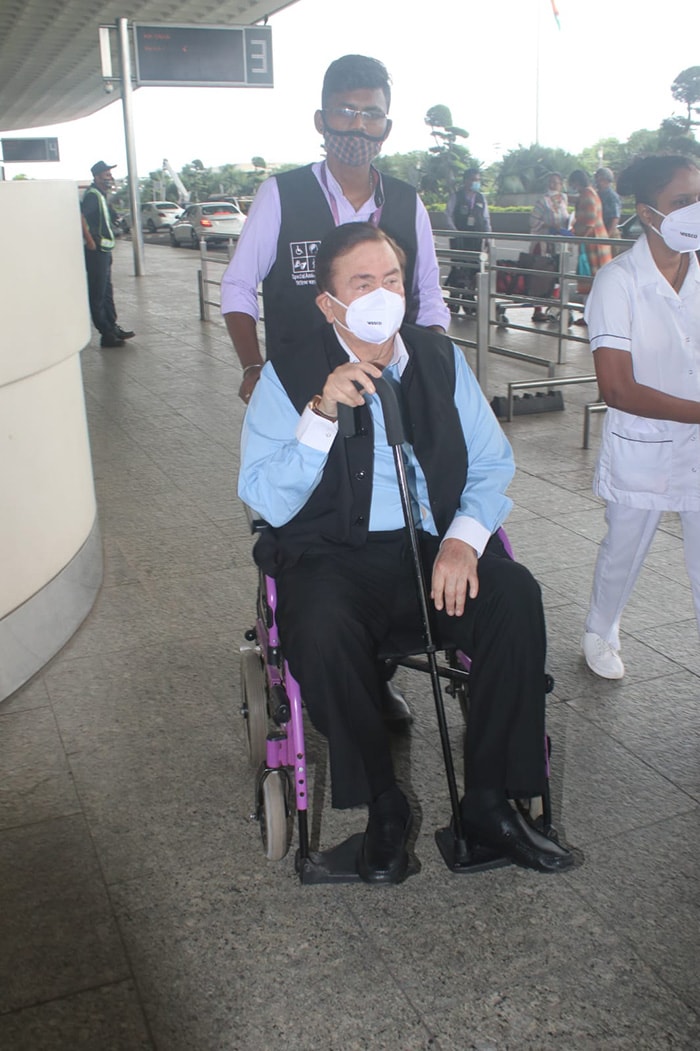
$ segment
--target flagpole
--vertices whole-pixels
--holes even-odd
[[[540,72],[540,13],[542,0],[535,0],[537,7],[536,30],[536,79],[535,118],[535,144],[539,146],[539,120]]]

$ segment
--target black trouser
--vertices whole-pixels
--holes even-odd
[[[278,616],[285,655],[299,684],[312,722],[329,740],[333,806],[343,809],[368,802],[395,783],[388,737],[382,718],[376,653],[389,634],[407,629],[422,641],[413,570],[406,537],[395,534],[373,534],[361,549],[329,548],[321,554],[308,554],[278,577]],[[435,612],[433,625],[438,645],[456,645],[471,656],[470,702],[465,751],[465,777],[468,788],[502,789],[514,798],[540,795],[544,787],[544,668],[546,637],[539,585],[525,567],[506,558],[493,541],[479,562],[479,595],[469,600],[462,618]],[[435,538],[423,537],[427,583],[438,545]]]
[[[85,248],[85,256],[90,310],[92,319],[95,326],[102,335],[107,335],[114,332],[117,316],[113,298],[113,292],[111,278],[112,256],[111,251],[89,250]]]

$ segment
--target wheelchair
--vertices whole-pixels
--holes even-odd
[[[309,827],[309,765],[305,741],[302,692],[286,661],[277,621],[277,592],[275,579],[260,571],[255,625],[245,633],[246,644],[240,650],[242,713],[244,719],[248,755],[255,774],[253,818],[259,822],[264,854],[272,862],[286,857],[291,845],[295,812],[298,826],[298,847],[295,860],[296,871],[303,884],[360,882],[355,862],[364,833],[355,833],[337,846],[324,851],[311,850]],[[423,641],[419,649],[388,650],[377,655],[390,671],[399,666],[430,675],[451,805],[451,821],[434,835],[445,864],[455,873],[477,872],[511,864],[510,860],[487,848],[468,845],[463,834],[455,769],[440,681],[447,681],[446,692],[457,701],[467,722],[471,662],[468,655],[457,649],[447,650],[439,660],[437,647],[433,641],[428,612],[428,602],[416,531],[410,511],[410,495],[401,451],[403,428],[395,392],[385,380],[376,380],[375,385],[382,401],[388,441],[392,446],[406,524],[409,536],[421,614]],[[549,778],[550,739],[546,737],[543,748],[547,786],[541,799],[514,801],[525,817],[547,835],[557,838],[552,823]],[[256,533],[268,527],[264,521],[251,515],[251,532]],[[349,434],[354,425],[351,417],[339,416],[339,427]],[[499,531],[508,557],[514,557],[504,530]],[[554,681],[546,675],[544,689],[551,693]]]

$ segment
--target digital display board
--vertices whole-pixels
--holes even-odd
[[[26,138],[8,139],[4,138],[0,140],[4,163],[58,162],[60,160],[58,142],[58,138]]]
[[[230,27],[182,25],[161,25],[151,26],[134,23],[137,84],[144,86],[206,86],[273,87],[271,27],[265,26]]]

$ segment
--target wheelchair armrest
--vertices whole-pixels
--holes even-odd
[[[269,527],[269,523],[261,517],[250,507],[246,504],[244,504],[246,515],[251,533],[253,534],[262,532]]]

